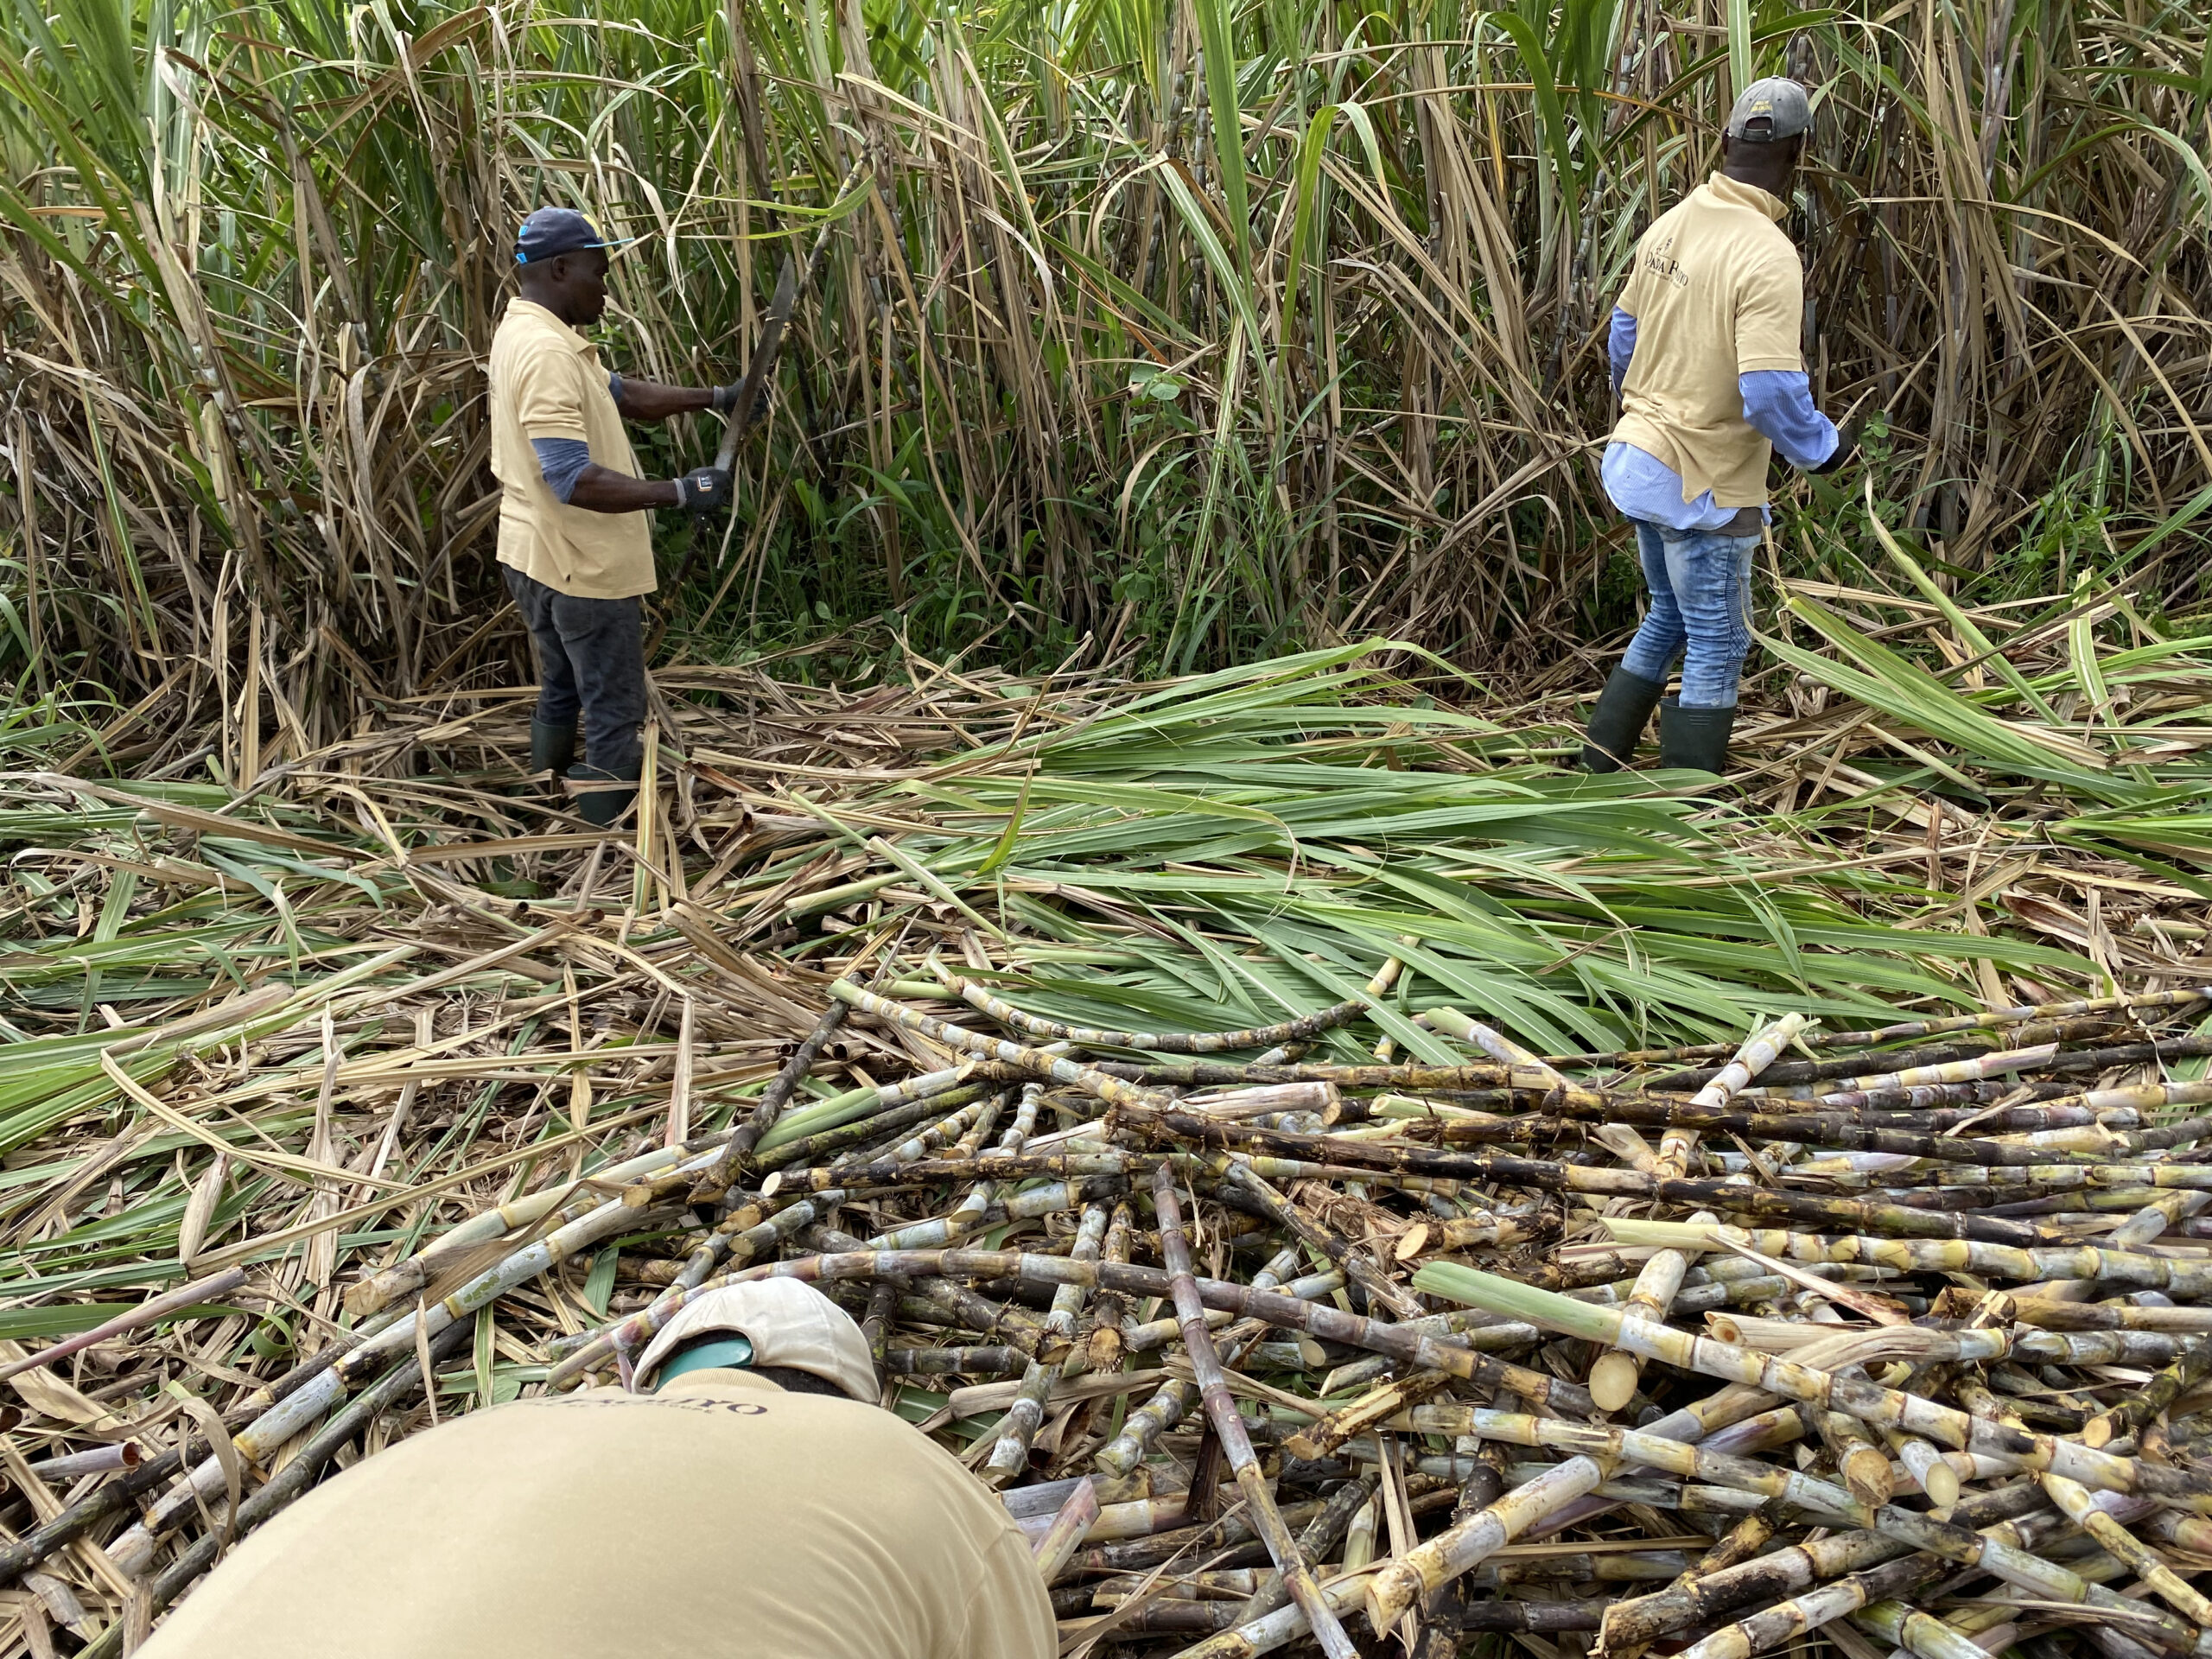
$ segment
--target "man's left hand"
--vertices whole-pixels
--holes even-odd
[[[712,466],[696,468],[677,480],[682,507],[696,514],[707,515],[728,511],[733,494],[732,473]]]
[[[741,382],[712,387],[710,406],[715,412],[727,414],[735,407],[741,390]]]
[[[1819,465],[1808,470],[1815,475],[1826,475],[1839,471],[1854,457],[1858,452],[1860,423],[1854,419],[1848,422],[1839,429],[1836,447],[1828,458]]]

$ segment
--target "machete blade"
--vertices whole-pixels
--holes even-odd
[[[726,472],[732,467],[738,443],[752,417],[766,378],[772,372],[783,333],[796,302],[798,284],[796,264],[791,254],[786,251],[752,361],[740,385],[737,397],[727,416],[724,435],[715,465]]]

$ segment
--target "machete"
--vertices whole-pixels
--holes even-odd
[[[830,213],[819,229],[802,276],[786,251],[751,361],[728,414],[722,439],[714,465],[726,473],[733,468],[739,443],[753,419],[776,364],[785,329],[802,288],[810,288],[819,280],[827,259],[832,231],[841,217],[835,209],[848,199],[865,164],[865,157],[855,161],[840,187]],[[696,520],[682,562],[665,588],[671,599],[688,575],[705,536],[705,524]]]
[[[714,465],[725,472],[732,467],[740,440],[751,422],[778,359],[784,334],[801,290],[817,283],[825,267],[833,230],[842,216],[834,210],[849,198],[866,162],[856,161],[839,188],[830,215],[825,219],[811,247],[803,276],[798,273],[788,251],[782,262],[775,288],[749,365],[726,418],[725,433]]]

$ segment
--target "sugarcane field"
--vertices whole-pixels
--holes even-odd
[[[1253,1659],[2170,1659],[2212,1650],[2212,16],[2164,0],[1954,0],[1801,10],[1751,0],[1532,0],[1494,12],[1414,0],[19,0],[0,29],[0,1658]]]

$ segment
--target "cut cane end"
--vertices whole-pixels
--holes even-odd
[[[2092,1419],[2084,1427],[2082,1438],[2083,1444],[2092,1449],[2099,1449],[2108,1444],[2116,1437],[2114,1426],[2109,1419],[2101,1415]]]
[[[1872,1447],[1862,1447],[1846,1455],[1841,1465],[1846,1486],[1862,1503],[1877,1508],[1887,1503],[1894,1494],[1894,1484],[1888,1457]]]
[[[1395,1569],[1395,1565],[1376,1574],[1369,1583],[1364,1610],[1372,1631],[1378,1639],[1388,1636],[1411,1603],[1411,1594],[1396,1580],[1404,1574],[1402,1569]]]
[[[1923,1488],[1932,1507],[1939,1512],[1948,1511],[1959,1502],[1962,1483],[1958,1471],[1947,1463],[1939,1461],[1929,1467],[1922,1481]]]
[[[1622,1409],[1635,1397],[1640,1377],[1640,1368],[1635,1357],[1616,1350],[1600,1357],[1592,1369],[1587,1385],[1592,1400],[1600,1411],[1611,1412]]]

